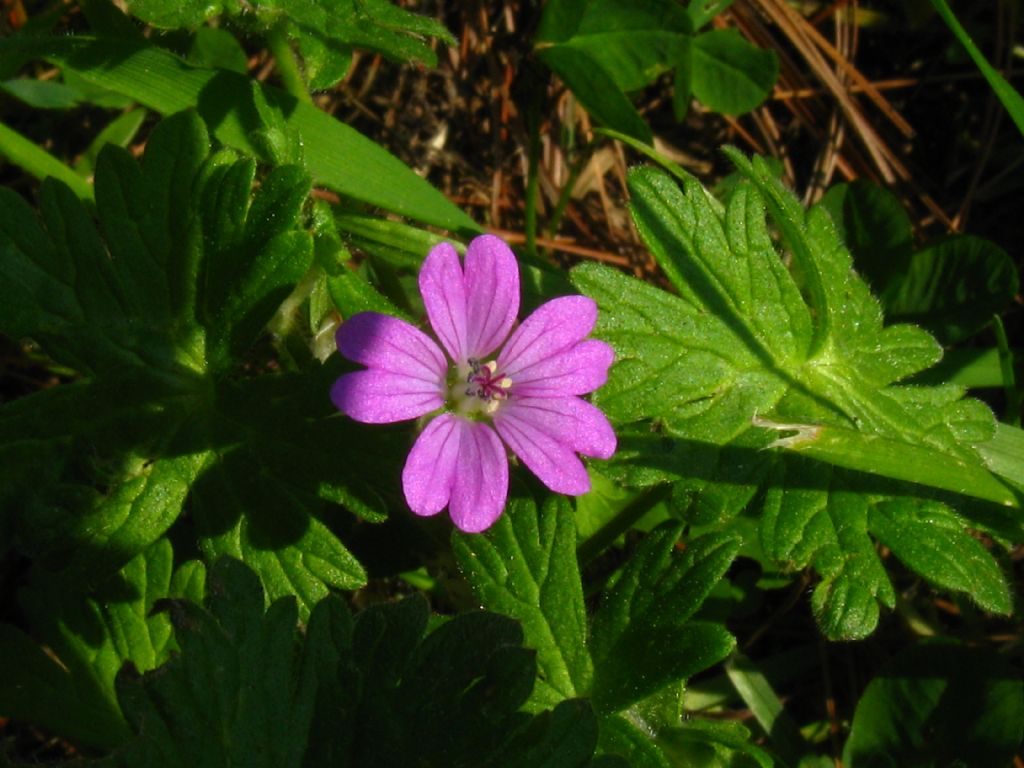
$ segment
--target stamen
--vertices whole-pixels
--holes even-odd
[[[467,412],[477,410],[489,415],[494,413],[500,406],[501,402],[509,398],[512,380],[509,376],[499,375],[497,361],[493,360],[482,363],[478,358],[468,358],[466,362],[470,370],[465,374],[465,385],[453,389],[453,394],[459,403],[459,407]]]

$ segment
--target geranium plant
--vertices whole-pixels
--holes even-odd
[[[568,767],[965,765],[1000,768],[1012,762],[1024,735],[1024,689],[1019,672],[1019,549],[1024,539],[1024,445],[1014,344],[1019,282],[1012,254],[972,234],[920,239],[898,196],[862,180],[836,186],[805,206],[765,156],[716,145],[721,166],[698,179],[646,141],[687,114],[691,97],[726,114],[750,110],[767,96],[779,71],[749,15],[720,16],[731,2],[511,2],[461,43],[437,20],[384,0],[240,3],[81,0],[32,17],[16,2],[4,22],[20,30],[0,40],[0,154],[10,159],[0,200],[0,763],[112,766],[467,766]],[[452,85],[498,34],[521,38],[510,60],[490,60],[488,131],[525,130],[523,232],[485,231],[472,198],[444,194],[392,153],[408,150],[386,119],[372,141],[331,112],[360,58],[376,77],[383,60],[443,66]],[[586,157],[602,156],[631,152],[620,189],[600,187],[602,216],[619,204],[632,239],[613,254],[536,232],[545,194],[556,231]],[[553,93],[563,114],[583,104],[602,126],[566,119],[566,133],[586,127],[590,143],[559,192],[541,189],[542,106]],[[441,157],[458,121],[439,110],[426,156]],[[986,62],[983,70],[1011,112],[1020,99]],[[943,1],[940,16],[981,57]],[[838,656],[851,674],[832,674]]]

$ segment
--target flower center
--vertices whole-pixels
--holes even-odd
[[[473,357],[467,360],[468,367],[460,366],[458,374],[450,389],[451,395],[459,411],[467,414],[476,411],[481,411],[486,414],[494,414],[502,401],[508,398],[512,380],[502,373],[498,373],[498,366],[495,360],[483,363]]]

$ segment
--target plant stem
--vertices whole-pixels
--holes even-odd
[[[528,174],[525,195],[525,231],[527,252],[532,257],[536,258],[537,212],[537,202],[539,182],[539,165],[541,144],[539,132],[540,128],[539,109],[535,99],[528,108],[529,153],[528,160]]]
[[[571,166],[569,176],[561,191],[560,196],[547,227],[549,237],[556,240],[562,217],[563,217],[580,174],[587,160],[592,156],[592,143],[580,152]]]

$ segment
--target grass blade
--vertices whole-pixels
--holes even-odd
[[[93,198],[92,186],[66,165],[30,140],[0,122],[0,155],[6,156],[10,162],[20,167],[33,176],[41,180],[47,177],[54,177],[66,183],[80,199],[91,202]]]
[[[1024,136],[1024,99],[987,60],[962,26],[945,0],[932,0],[932,4],[939,15],[945,22],[966,50],[1010,115],[1020,132]]]

